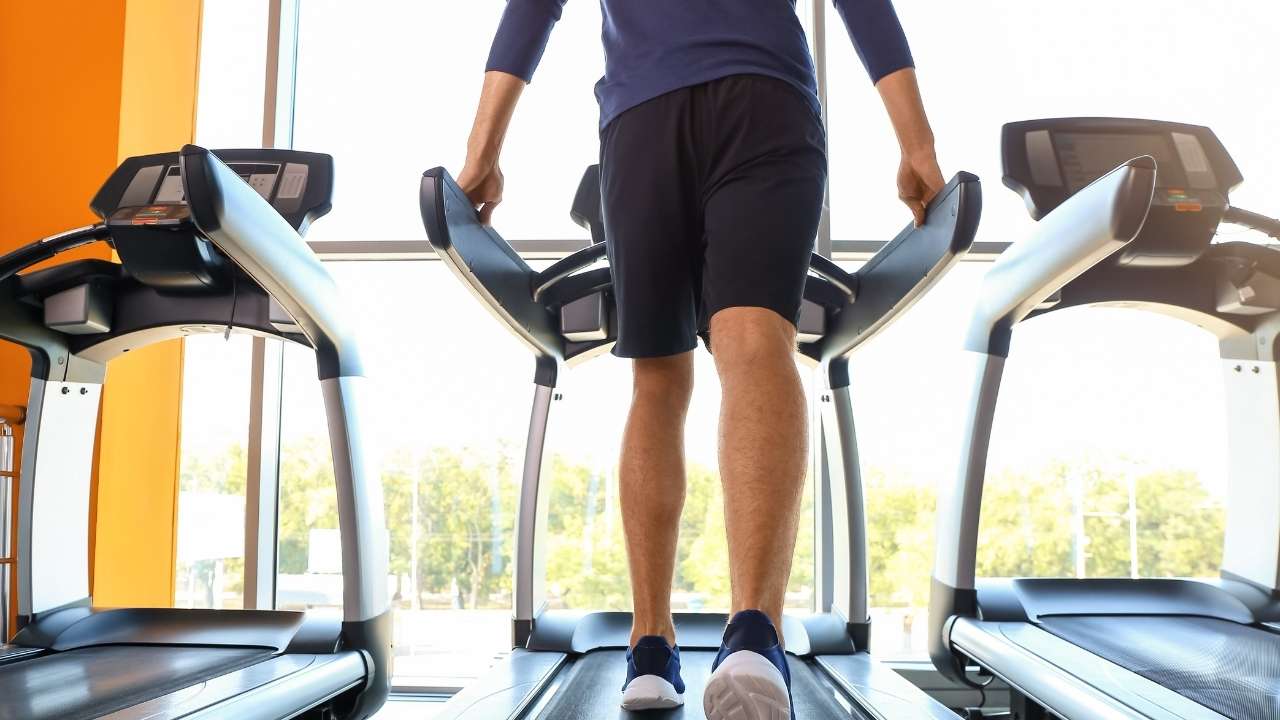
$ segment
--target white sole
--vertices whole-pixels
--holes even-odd
[[[684,705],[683,697],[670,682],[656,675],[644,675],[634,678],[623,692],[621,708],[628,711],[662,709],[670,709]]]
[[[751,651],[738,651],[728,656],[710,677],[704,695],[704,711],[708,720],[791,720],[790,700],[785,682],[777,667],[761,655]]]

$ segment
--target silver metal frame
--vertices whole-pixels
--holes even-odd
[[[1224,545],[1221,569],[1224,575],[1240,578],[1272,591],[1280,589],[1280,383],[1276,358],[1269,356],[1278,332],[1274,322],[1246,339],[1250,348],[1242,353],[1244,342],[1222,342],[1229,462]]]
[[[516,623],[529,623],[529,628],[545,606],[545,574],[547,547],[545,540],[549,494],[541,481],[545,460],[545,445],[551,405],[555,397],[553,387],[536,384],[526,444],[514,540],[513,612]]]
[[[355,328],[336,282],[284,218],[272,211],[244,216],[218,213],[219,227],[200,227],[209,239],[279,304],[308,338],[321,360],[327,360],[343,374],[320,380],[328,422],[342,538],[345,619],[354,623],[382,615],[388,608],[386,580],[388,564],[386,528],[381,479],[373,461],[363,407],[366,379],[351,368],[360,368]],[[231,171],[210,155],[206,157],[211,170],[219,169],[218,188],[226,205],[253,207],[263,201],[246,183],[229,181]],[[292,236],[296,242],[281,241]]]
[[[998,656],[1006,660],[990,672],[1043,707],[1051,708],[1055,716],[1084,720],[1225,720],[1221,715],[1144,677],[1090,653],[1037,627],[1024,623],[1000,623],[959,618],[952,630],[953,643],[968,655],[982,658]]]
[[[93,471],[94,449],[102,389],[101,383],[80,383],[32,378],[28,403],[27,431],[24,440],[19,486],[18,546],[18,615],[26,616],[89,601],[89,505]]]
[[[1121,166],[1072,197],[1040,222],[1032,237],[1011,246],[992,266],[984,278],[966,342],[971,379],[957,475],[952,482],[939,485],[935,579],[948,587],[965,591],[974,589],[974,563],[989,439],[1004,358],[1004,345],[1013,326],[1070,281],[1129,243],[1141,228],[1146,210],[1135,226],[1122,222],[1123,199],[1144,195],[1148,207],[1154,190],[1154,162],[1151,167]]]
[[[12,542],[13,524],[13,510],[16,457],[16,437],[15,428],[25,422],[25,408],[0,408],[0,648],[8,641],[10,629],[9,616],[11,591],[15,571]]]
[[[865,623],[869,621],[869,594],[865,506],[850,389],[846,386],[827,390],[822,399],[821,433],[824,445],[822,455],[826,460],[827,496],[831,505],[822,509],[823,516],[830,518],[829,531],[823,533],[822,541],[832,543],[815,553],[822,561],[820,567],[831,573],[829,609],[851,623]]]

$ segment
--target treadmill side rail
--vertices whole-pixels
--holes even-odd
[[[987,622],[958,617],[951,631],[951,640],[956,648],[998,677],[1056,715],[1074,720],[1226,720],[1223,716],[1143,677],[1028,623]]]
[[[435,720],[456,720],[463,718],[498,720],[520,717],[531,707],[568,661],[566,653],[517,649],[476,682],[469,685],[451,698],[435,716]]]
[[[366,661],[360,653],[349,652],[332,655],[281,655],[251,666],[104,716],[108,720],[158,720],[232,717],[245,720],[276,720],[302,713],[366,682]],[[313,701],[310,707],[299,706],[299,697]]]
[[[950,709],[935,700],[895,671],[879,662],[866,652],[853,654],[819,656],[816,662],[845,693],[858,700],[860,707],[873,710],[878,720],[956,720],[956,715]]]

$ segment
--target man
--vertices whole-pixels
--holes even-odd
[[[628,711],[682,705],[682,683],[670,605],[678,529],[685,489],[683,432],[692,389],[696,336],[706,331],[722,385],[719,452],[729,550],[733,612],[703,700],[710,719],[787,717],[791,713],[790,681],[779,628],[791,568],[807,458],[806,401],[794,360],[797,318],[826,186],[826,142],[812,61],[793,0],[601,0],[607,72],[595,89],[601,108],[601,192],[619,324],[615,354],[634,361],[633,400],[623,439],[620,466],[621,502],[634,601],[633,628],[622,705]],[[503,196],[499,153],[520,94],[532,76],[566,0],[509,0],[490,55],[481,99],[459,183],[487,223]],[[835,0],[861,57],[886,106],[903,153],[897,180],[900,196],[921,223],[928,202],[943,184],[906,40],[890,0]]]

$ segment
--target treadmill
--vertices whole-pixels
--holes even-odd
[[[515,530],[513,651],[487,675],[452,698],[436,718],[539,718],[560,720],[633,716],[619,708],[632,617],[626,612],[565,612],[546,609],[544,578],[548,494],[541,481],[544,444],[557,378],[562,369],[606,352],[614,343],[616,320],[601,214],[598,167],[585,174],[573,204],[572,218],[591,232],[594,243],[537,273],[492,228],[479,224],[474,207],[443,168],[426,171],[420,185],[422,216],[431,245],[459,279],[535,356],[534,395]],[[939,281],[972,245],[982,205],[977,177],[961,172],[936,196],[923,227],[908,226],[854,274],[819,255],[813,255],[799,326],[799,352],[825,376],[821,425],[815,432],[815,457],[830,463],[817,472],[818,614],[784,617],[796,715],[801,718],[873,718],[879,720],[954,720],[955,714],[870,656],[865,520],[849,388],[849,354],[896,318]],[[703,718],[702,696],[727,618],[723,613],[676,613],[675,622],[686,689],[684,706],[660,717]]]
[[[981,289],[964,350],[972,381],[956,478],[940,492],[937,551],[930,612],[931,655],[940,672],[960,682],[982,684],[966,670],[972,665],[1007,682],[1014,690],[1014,717],[1111,718],[1280,718],[1280,408],[1276,355],[1280,342],[1280,250],[1277,245],[1214,241],[1220,225],[1231,222],[1280,240],[1280,222],[1229,205],[1229,193],[1243,181],[1240,172],[1212,130],[1199,126],[1131,119],[1069,118],[1011,123],[1003,129],[1004,183],[1022,195],[1039,228],[1033,236],[1015,244],[992,265]],[[1018,322],[1066,308],[1107,305],[1135,308],[1189,322],[1218,337],[1226,388],[1231,452],[1225,546],[1219,579],[985,579],[974,581],[986,458],[1002,372]]]
[[[389,689],[392,626],[386,588],[387,564],[381,480],[366,453],[361,403],[365,381],[355,336],[334,282],[300,237],[311,221],[329,212],[334,169],[329,155],[283,150],[208,150],[188,144],[179,152],[129,158],[112,174],[90,205],[103,222],[40,240],[0,257],[0,337],[29,349],[33,366],[19,487],[17,634],[0,653],[0,718],[7,720],[214,718],[367,718],[382,706]],[[344,582],[344,616],[329,618],[285,611],[94,607],[88,578],[89,512],[96,429],[108,361],[134,349],[196,333],[233,330],[313,346],[325,400],[337,487]],[[109,242],[122,261],[80,260],[19,274],[61,252],[94,242]]]

